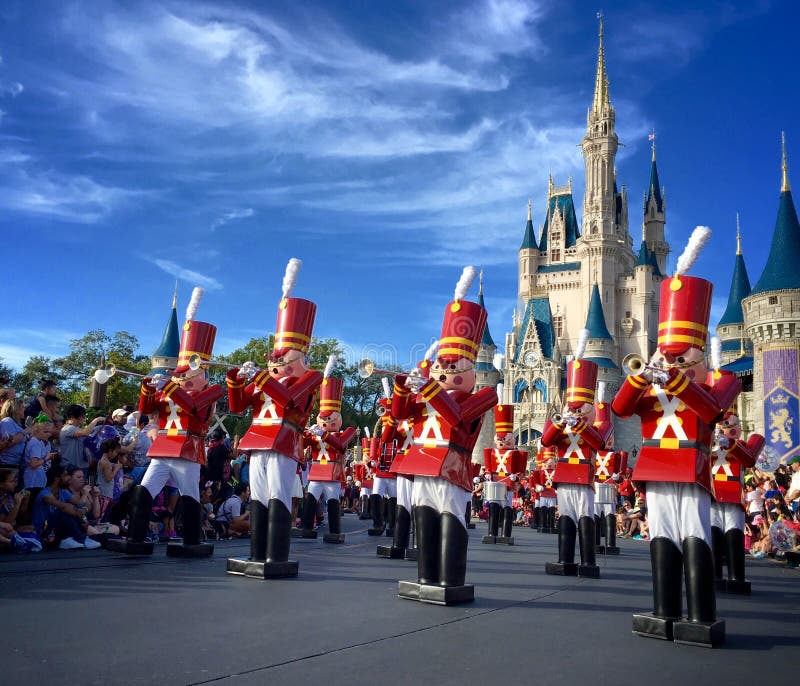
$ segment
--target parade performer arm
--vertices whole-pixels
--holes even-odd
[[[728,455],[733,457],[745,468],[749,468],[753,467],[765,444],[765,438],[758,434],[752,434],[748,439],[746,443],[740,440],[736,440],[728,452]]]
[[[240,370],[235,368],[228,371],[226,377],[226,381],[228,392],[229,410],[236,414],[241,414],[251,405],[253,396],[257,392],[253,383],[246,386],[244,380],[238,376]]]
[[[425,401],[429,402],[446,423],[454,426],[460,423],[469,424],[482,415],[497,404],[496,392],[490,388],[485,388],[471,395],[460,403],[448,393],[444,389],[437,381],[430,379],[420,388],[420,394]]]
[[[629,418],[634,412],[639,402],[651,385],[643,375],[636,374],[627,376],[612,402],[612,411],[618,416],[622,418]]]
[[[498,402],[497,394],[495,390],[487,387],[482,389],[477,392],[470,395],[465,401],[461,403],[461,417],[463,422],[467,424],[482,416],[489,410],[496,406]]]
[[[720,408],[724,410],[730,407],[741,391],[741,381],[732,373],[725,373],[716,382],[711,389],[711,393]]]
[[[335,450],[342,454],[355,437],[356,433],[356,429],[350,426],[339,432],[327,432],[322,435],[322,439]]]
[[[740,388],[740,382],[734,375],[724,377],[710,392],[692,380],[678,369],[672,368],[669,372],[669,379],[663,386],[665,391],[679,398],[684,403],[707,424],[713,424],[720,420]],[[732,391],[731,382],[736,386],[735,392],[731,395]],[[717,386],[724,386],[717,392]]]
[[[564,434],[564,424],[555,424],[550,419],[546,420],[541,439],[542,445],[548,447],[556,445]]]
[[[158,409],[157,397],[157,390],[150,377],[143,378],[141,383],[139,404],[138,409],[141,414],[150,414],[154,412]]]
[[[289,386],[285,386],[270,376],[268,372],[260,370],[253,379],[253,384],[272,399],[277,404],[284,407],[296,402],[306,395],[314,391],[322,382],[322,373],[316,370],[309,370]]]
[[[218,400],[224,395],[223,389],[218,385],[214,385],[206,388],[196,393],[191,394],[181,388],[176,382],[169,380],[161,391],[170,399],[183,410],[190,414],[196,414],[204,410]]]
[[[396,375],[393,386],[392,399],[389,416],[394,420],[394,425],[387,424],[384,428],[383,440],[390,441],[394,438],[392,431],[396,429],[398,421],[409,419],[413,411],[413,401],[410,389],[405,386],[407,375]],[[391,429],[388,433],[386,429]]]

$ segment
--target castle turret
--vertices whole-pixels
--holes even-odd
[[[665,241],[665,209],[664,190],[659,184],[659,179],[656,161],[656,149],[654,141],[652,147],[651,169],[649,187],[645,198],[643,224],[643,241],[647,242],[648,248],[653,252],[659,274],[665,274],[667,269],[666,261],[669,251],[668,245]]]
[[[519,298],[526,301],[532,297],[535,289],[536,280],[536,276],[539,260],[539,247],[537,243],[532,222],[532,213],[531,202],[529,199],[528,206],[527,222],[525,228],[523,240],[519,250]]]
[[[785,144],[782,140],[782,181],[778,212],[770,252],[764,271],[750,294],[743,302],[744,328],[753,345],[753,388],[754,430],[766,436],[768,445],[784,458],[793,454],[800,448],[800,413],[798,409],[800,390],[800,375],[798,371],[798,357],[800,353],[800,271],[797,267],[797,260],[800,255],[800,227],[789,184]]]
[[[173,296],[171,313],[166,326],[162,340],[160,344],[153,353],[151,357],[151,374],[163,373],[176,367],[180,346],[180,336],[177,313],[177,284]]]
[[[752,345],[744,330],[744,317],[742,309],[742,300],[750,294],[751,287],[741,248],[741,234],[739,224],[739,217],[737,212],[737,246],[733,273],[726,310],[720,319],[715,331],[721,343],[723,364],[727,364],[736,359],[752,352]]]

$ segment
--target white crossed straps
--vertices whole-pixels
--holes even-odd
[[[663,389],[653,386],[654,390],[663,410],[663,416],[659,420],[655,431],[652,437],[654,439],[659,439],[663,438],[666,432],[667,428],[671,428],[678,440],[689,440],[676,414],[681,399],[675,396],[669,397]]]
[[[431,404],[426,402],[427,418],[423,426],[420,436],[414,438],[414,445],[420,445],[429,446],[433,445],[440,446],[445,446],[449,444],[449,441],[445,440],[442,434],[441,428],[438,421],[438,414]],[[433,433],[433,438],[430,437]]]

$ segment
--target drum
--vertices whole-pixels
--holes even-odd
[[[507,489],[505,484],[501,482],[485,482],[484,485],[483,492],[484,500],[489,501],[505,502],[507,493]]]
[[[608,483],[596,483],[596,503],[601,504],[616,505],[616,489],[614,484]]]

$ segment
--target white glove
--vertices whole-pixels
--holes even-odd
[[[161,374],[157,374],[152,377],[152,381],[157,390],[161,391],[170,379],[166,376]]]
[[[611,475],[611,479],[614,481],[618,481],[620,477],[621,476],[617,473],[615,473]]]
[[[535,490],[538,494],[539,493],[543,492],[544,488],[543,486],[539,485],[538,484],[535,488]]]

